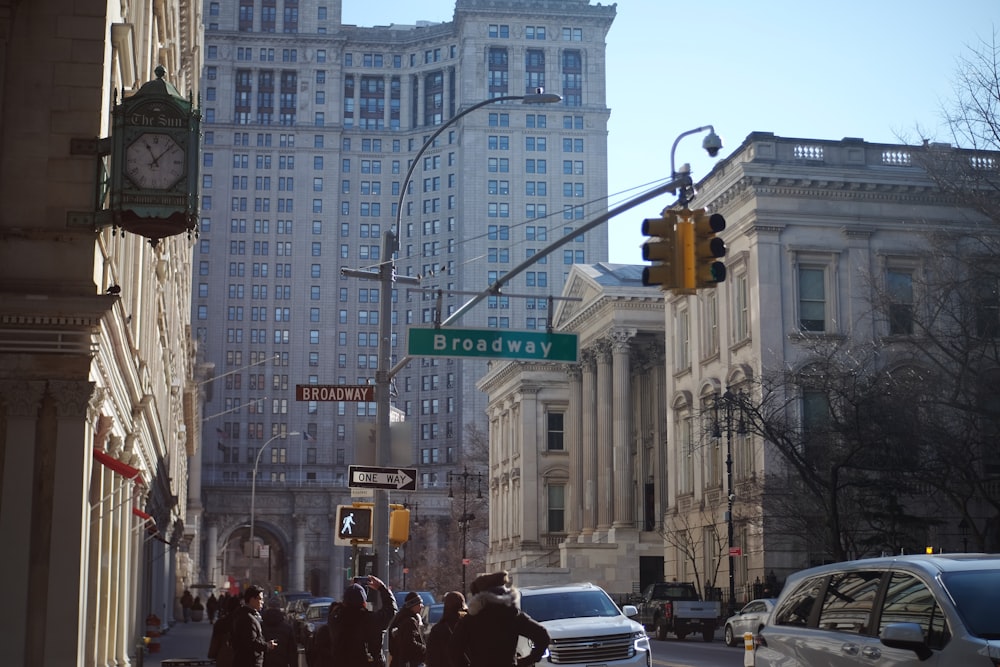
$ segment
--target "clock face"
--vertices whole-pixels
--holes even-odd
[[[178,182],[184,174],[186,155],[184,150],[169,134],[149,132],[140,135],[125,150],[126,174],[136,186],[146,189],[168,189]]]

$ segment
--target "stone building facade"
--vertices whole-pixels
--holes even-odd
[[[168,626],[181,588],[197,583],[197,560],[198,490],[188,494],[190,466],[200,442],[199,402],[194,377],[195,350],[190,330],[191,239],[184,235],[162,240],[154,249],[146,239],[99,226],[95,217],[102,196],[100,179],[112,165],[99,154],[97,139],[110,136],[112,106],[154,78],[154,67],[163,65],[173,86],[197,98],[200,63],[200,5],[189,0],[143,3],[120,1],[78,3],[70,0],[0,1],[0,280],[0,529],[8,545],[3,558],[5,602],[0,613],[4,642],[4,663],[45,667],[132,665],[151,615],[158,630]]]
[[[663,303],[661,290],[641,285],[641,266],[598,264],[573,266],[563,296],[570,298],[555,308],[554,331],[579,334],[580,361],[576,364],[545,364],[534,362],[492,362],[490,371],[478,384],[490,399],[490,543],[488,569],[509,569],[520,584],[590,580],[617,594],[628,594],[644,576],[641,570],[662,571],[662,519],[667,507],[665,444],[666,416],[660,407],[666,399],[663,357]]]

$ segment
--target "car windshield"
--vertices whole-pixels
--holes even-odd
[[[311,607],[307,610],[307,618],[311,619],[315,619],[320,618],[324,619],[328,616],[329,612],[330,605],[324,605]]]
[[[988,640],[1000,639],[1000,615],[996,614],[997,591],[1000,591],[1000,570],[983,570],[942,573],[942,582],[954,601],[965,626],[970,633],[980,638]]]
[[[597,590],[591,591],[570,591],[521,595],[521,609],[532,618],[538,621],[546,621],[555,619],[597,617],[612,617],[620,615],[620,611],[610,598],[604,592]]]

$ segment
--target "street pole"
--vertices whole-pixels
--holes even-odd
[[[448,473],[449,498],[453,498],[452,482],[456,479],[462,479],[462,492],[463,496],[462,513],[459,522],[462,535],[461,585],[461,594],[466,595],[467,569],[467,536],[469,525],[476,516],[468,512],[468,479],[475,477],[477,481],[477,498],[482,500],[482,473],[470,473],[464,465],[462,474]]]
[[[263,452],[271,443],[277,439],[285,439],[289,436],[295,435],[299,435],[299,431],[289,433],[280,433],[272,437],[261,446],[256,455],[252,476],[252,486],[250,516],[250,536],[249,540],[250,550],[250,564],[247,574],[248,583],[252,583],[252,577],[255,563],[256,555],[254,547],[255,515],[255,493],[257,474],[260,458]]]
[[[394,229],[384,232],[382,254],[377,271],[341,269],[342,276],[378,280],[380,293],[378,362],[375,381],[376,423],[375,446],[375,462],[377,466],[388,466],[390,462],[390,438],[391,380],[401,368],[393,369],[391,343],[392,290],[395,283],[417,285],[420,281],[414,277],[396,275],[393,256],[397,251],[404,202],[412,176],[423,154],[447,128],[469,113],[487,105],[508,101],[521,101],[525,103],[552,103],[562,101],[559,95],[543,93],[540,89],[536,94],[503,96],[484,100],[465,108],[440,126],[424,143],[413,157],[402,182],[395,214]],[[373,489],[372,543],[376,558],[376,574],[388,578],[389,570],[389,542],[388,537],[389,507],[387,490]]]
[[[734,553],[734,532],[733,509],[734,499],[732,466],[733,468],[732,452],[731,393],[727,389],[726,393],[727,403],[727,456],[726,460],[727,482],[727,498],[728,502],[727,511],[728,549],[729,603],[729,617],[735,613],[735,577],[734,568],[735,564]]]

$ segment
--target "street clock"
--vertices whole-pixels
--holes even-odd
[[[110,192],[111,225],[148,238],[155,247],[159,239],[183,233],[196,233],[198,218],[198,191],[200,114],[190,99],[185,99],[164,77],[166,70],[162,66],[155,68],[156,79],[145,84],[135,93],[113,109]]]

